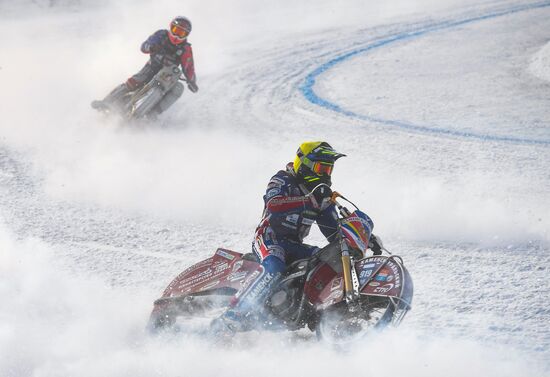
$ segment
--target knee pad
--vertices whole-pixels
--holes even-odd
[[[277,256],[273,255],[270,255],[264,259],[261,264],[262,264],[267,272],[272,274],[277,273],[281,273],[285,271],[286,267],[286,265],[284,261]]]
[[[258,234],[253,243],[253,251],[262,261],[271,256],[279,259],[284,264],[286,257],[285,249],[278,245],[272,240],[268,237],[264,237],[262,234]]]

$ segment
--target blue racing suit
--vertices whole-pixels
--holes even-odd
[[[310,193],[298,180],[293,169],[293,163],[288,163],[286,170],[281,170],[271,178],[264,196],[264,209],[262,218],[256,230],[252,248],[254,253],[259,257],[261,264],[253,280],[236,294],[230,308],[222,317],[230,328],[247,329],[248,325],[243,318],[249,318],[251,312],[260,312],[273,287],[278,283],[287,265],[298,259],[308,258],[320,248],[306,244],[302,241],[309,233],[311,226],[316,222],[329,242],[335,238],[337,233],[337,212],[334,204],[326,200],[322,203],[318,203],[313,195],[305,196]]]
[[[253,246],[253,250],[260,259],[266,270],[274,272],[283,272],[286,265],[296,260],[306,258],[312,255],[319,248],[302,243],[304,238],[308,235],[312,225],[316,222],[320,229],[330,243],[336,235],[337,225],[337,214],[334,204],[317,203],[313,196],[304,196],[310,192],[299,183],[294,173],[293,164],[289,163],[285,171],[281,170],[271,178],[264,196],[264,209],[262,219],[256,230]]]

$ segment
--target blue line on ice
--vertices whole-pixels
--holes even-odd
[[[352,51],[337,57],[321,65],[307,75],[300,89],[306,99],[312,103],[347,116],[359,119],[397,127],[403,129],[428,133],[439,134],[478,139],[488,141],[500,141],[531,144],[550,145],[550,140],[544,140],[521,138],[510,136],[499,136],[469,132],[465,132],[440,128],[433,128],[397,120],[385,119],[356,113],[345,109],[338,105],[318,96],[313,89],[317,77],[342,62],[352,57],[390,44],[394,42],[410,39],[422,36],[431,32],[438,31],[476,22],[507,15],[514,13],[550,6],[550,2],[546,1],[532,4],[518,6],[505,10],[461,20],[444,22],[439,24],[401,33]]]

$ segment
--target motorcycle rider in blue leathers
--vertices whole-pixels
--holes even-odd
[[[233,299],[228,310],[219,318],[215,319],[211,325],[215,332],[228,333],[250,330],[261,317],[264,304],[273,288],[280,280],[287,265],[299,259],[307,258],[320,249],[315,246],[308,245],[302,242],[308,234],[312,225],[316,222],[323,234],[330,243],[336,236],[338,215],[335,206],[331,200],[331,174],[336,160],[346,155],[336,152],[327,142],[306,142],[300,145],[294,162],[287,165],[286,170],[281,170],[270,179],[264,198],[264,209],[262,218],[256,230],[252,249],[261,262],[254,279],[237,293]],[[371,247],[375,253],[381,252],[375,235]]]

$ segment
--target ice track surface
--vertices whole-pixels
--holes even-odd
[[[539,64],[549,58],[547,20],[550,16],[549,2],[466,2],[391,4],[387,8],[353,2],[333,10],[330,2],[257,6],[244,0],[218,14],[198,2],[189,2],[189,16],[196,22],[192,37],[201,89],[196,96],[187,93],[159,124],[130,129],[91,113],[87,104],[140,66],[143,58],[134,51],[143,36],[128,41],[121,31],[158,27],[175,6],[168,1],[155,6],[159,21],[146,18],[154,8],[143,2],[131,8],[132,19],[122,19],[120,31],[109,25],[123,9],[106,3],[95,6],[80,3],[51,8],[37,16],[30,2],[8,9],[11,18],[0,16],[0,33],[18,27],[26,31],[6,42],[0,61],[0,110],[5,114],[0,129],[0,376],[106,376],[255,375],[262,369],[266,376],[358,374],[373,376],[389,372],[414,376],[483,376],[550,375],[549,285],[550,141],[549,67]],[[326,139],[349,156],[338,162],[333,185],[371,215],[388,248],[403,257],[416,283],[413,310],[399,328],[374,337],[357,349],[341,353],[316,343],[308,333],[247,334],[222,347],[196,337],[149,338],[142,330],[154,300],[173,277],[190,264],[210,255],[219,246],[247,252],[262,207],[261,196],[269,177],[290,160],[298,144],[305,139]],[[22,81],[24,68],[34,68],[29,59],[42,62],[42,71]],[[229,48],[211,36],[216,27],[228,31]],[[61,51],[72,64],[60,68],[51,51]],[[28,44],[39,29],[41,37],[31,54]],[[294,26],[284,28],[271,20],[282,16]],[[81,19],[92,19],[92,29],[78,29]],[[314,6],[318,13],[311,19],[305,11]],[[322,243],[318,233],[310,241]]]

